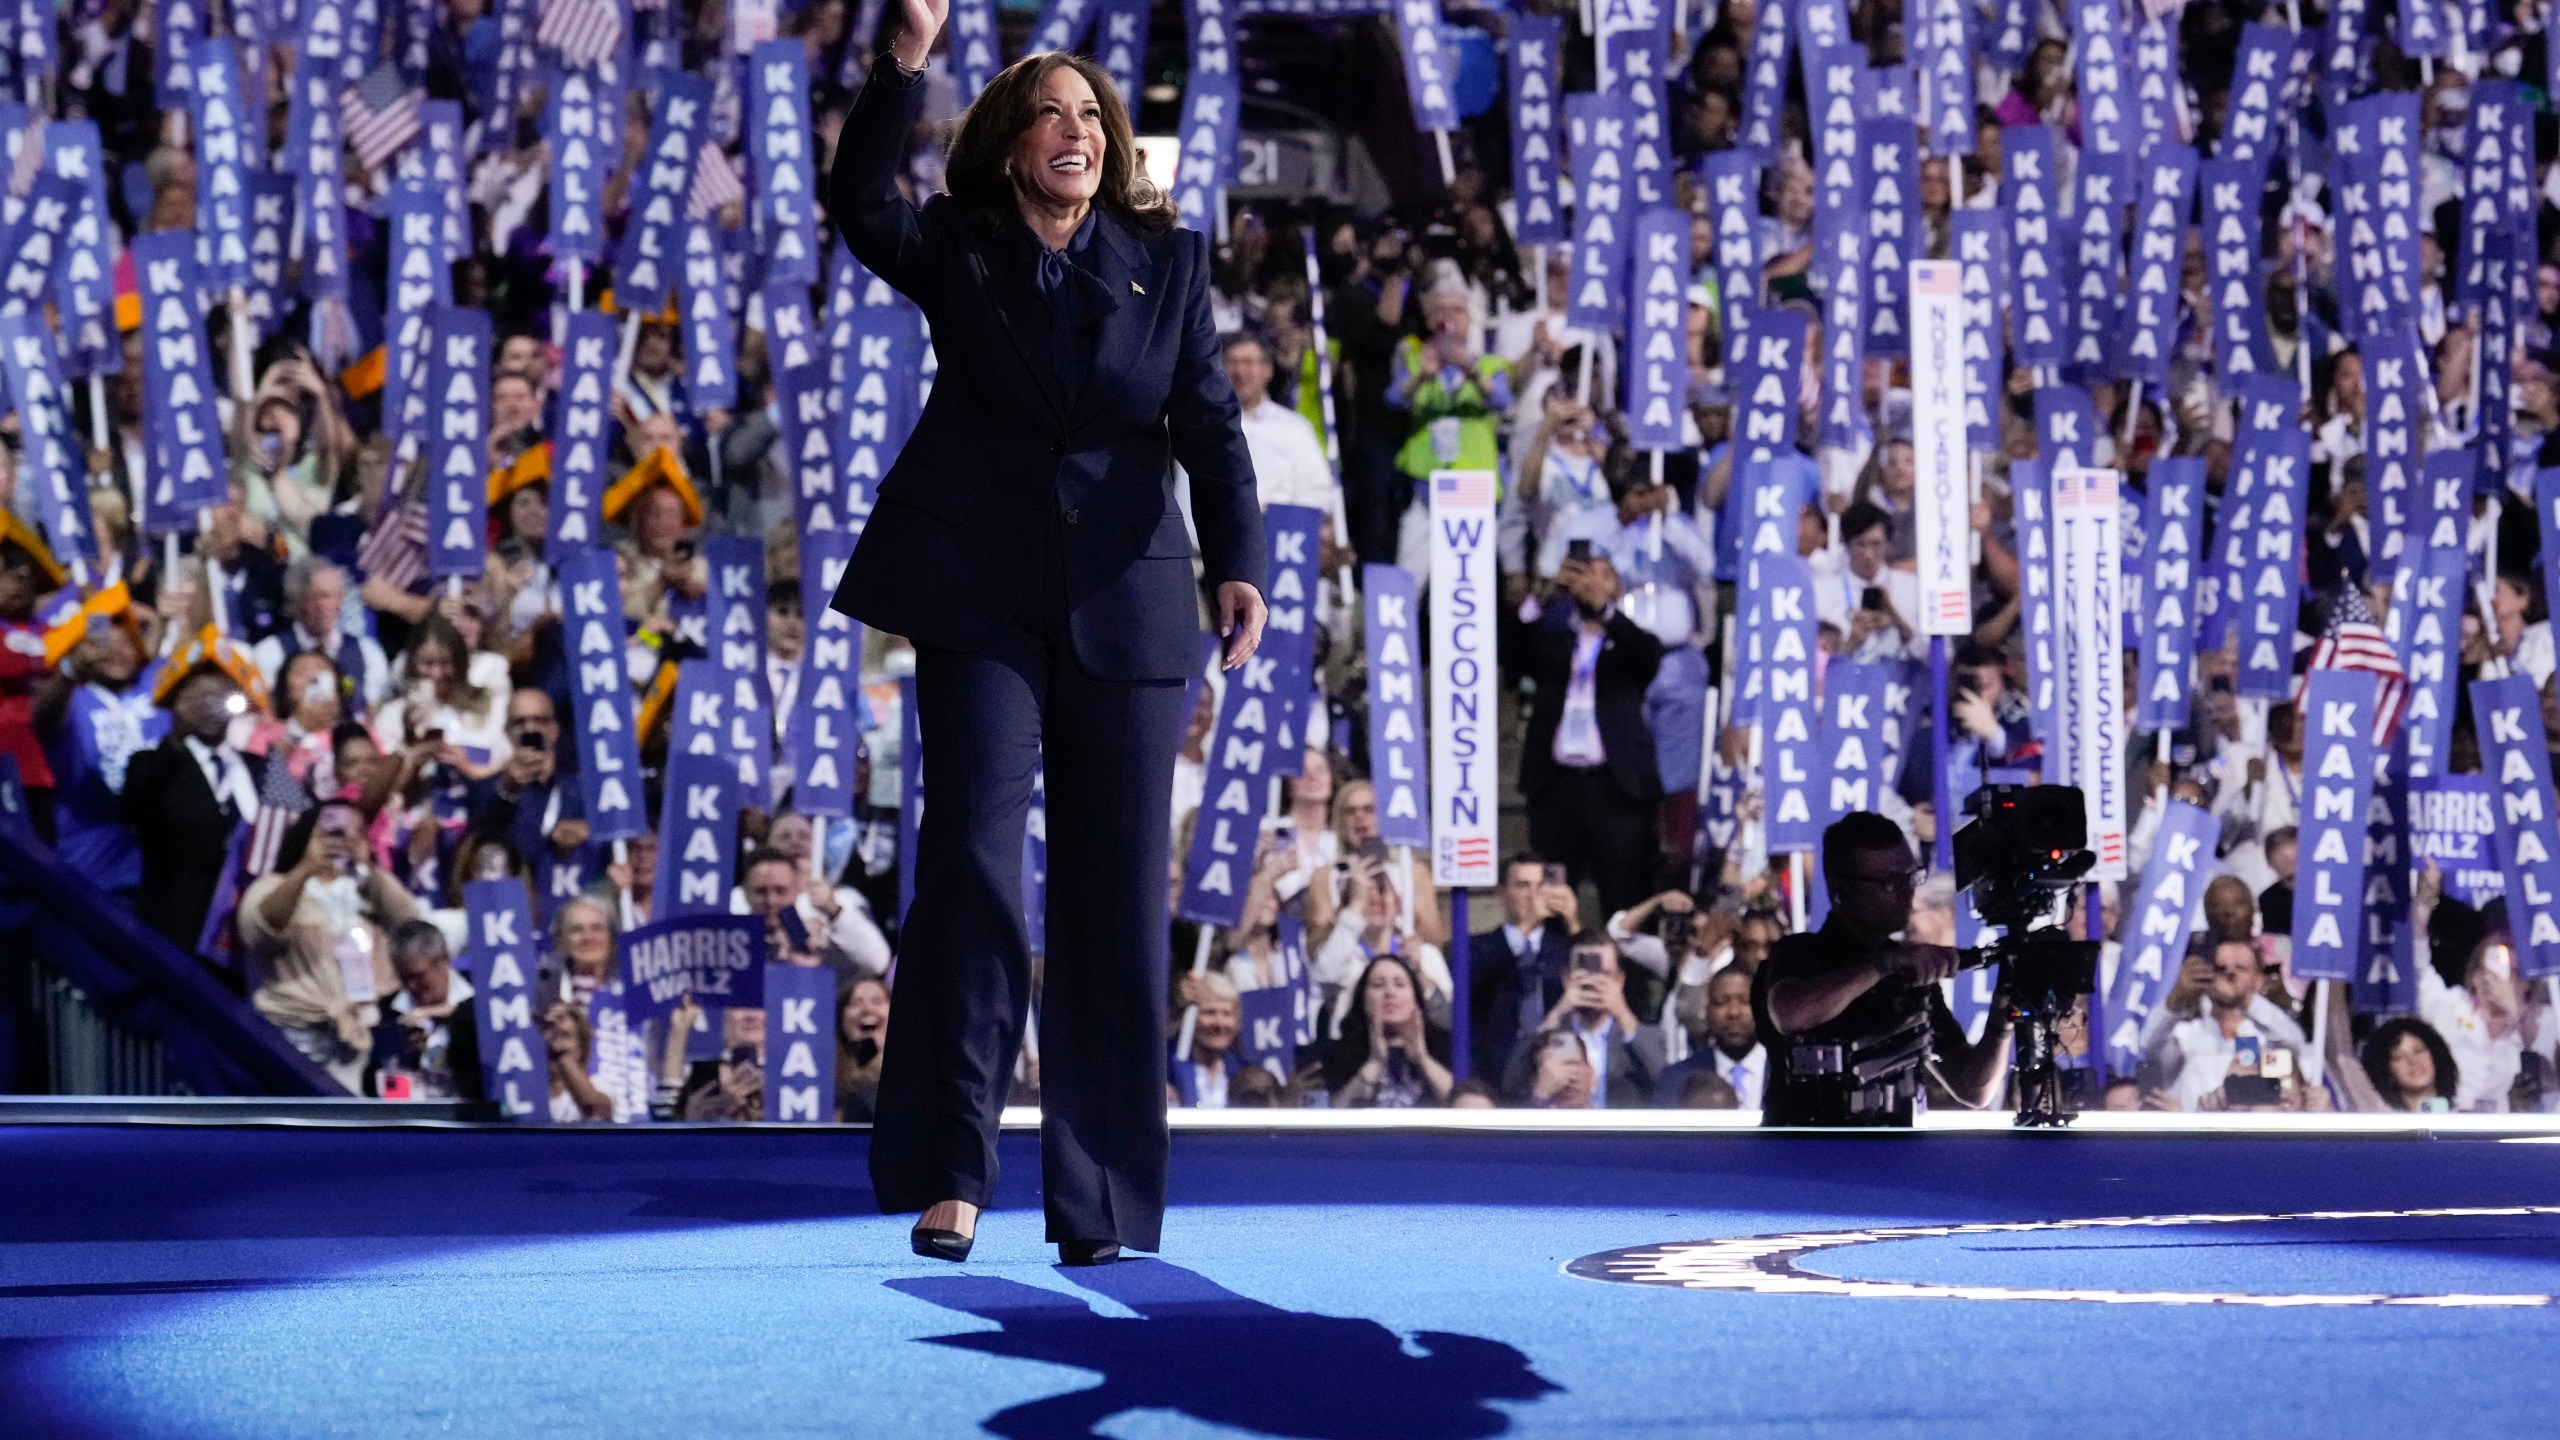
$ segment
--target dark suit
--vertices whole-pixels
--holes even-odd
[[[1014,216],[989,234],[948,195],[912,208],[893,183],[923,94],[884,54],[843,127],[829,196],[855,257],[924,309],[940,362],[933,395],[892,468],[833,604],[868,625],[915,640],[926,807],[880,1085],[870,1169],[884,1212],[916,1210],[946,1198],[988,1204],[994,1183],[996,1124],[1032,996],[1020,890],[1022,844],[1035,764],[1046,768],[1050,866],[1041,1024],[1044,1186],[1049,1236],[1157,1249],[1166,1167],[1167,818],[1184,680],[1200,666],[1198,604],[1188,539],[1172,493],[1174,459],[1186,468],[1209,581],[1263,585],[1266,555],[1251,467],[1208,308],[1206,238],[1182,229],[1151,232],[1097,207],[1053,289],[1036,283],[1041,251]]]
[[[1519,670],[1535,682],[1535,695],[1523,740],[1517,781],[1527,804],[1531,846],[1547,858],[1565,864],[1574,882],[1592,881],[1608,914],[1631,907],[1651,891],[1652,814],[1662,792],[1643,700],[1662,658],[1661,642],[1623,614],[1612,612],[1605,622],[1593,674],[1596,722],[1605,762],[1589,768],[1557,763],[1552,753],[1567,697],[1578,631],[1551,615],[1537,623],[1510,625]],[[1560,598],[1550,608],[1571,606]]]
[[[1525,968],[1512,951],[1502,928],[1470,937],[1471,978],[1471,1075],[1492,1082],[1502,1075],[1521,1034],[1535,1026],[1560,998],[1571,938],[1561,921],[1550,918],[1531,933],[1532,948]],[[1533,1001],[1537,1013],[1524,1021],[1525,1010]]]
[[[137,916],[187,954],[198,954],[200,935],[218,889],[239,817],[218,797],[183,738],[173,730],[155,746],[132,756],[121,796],[124,818],[136,833],[142,856],[142,880],[134,899]],[[253,788],[259,783],[264,756],[241,756]]]

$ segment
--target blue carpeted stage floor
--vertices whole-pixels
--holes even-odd
[[[901,1220],[872,1216],[859,1133],[0,1127],[0,1434],[19,1437],[1083,1436],[1457,1437],[1570,1434],[1901,1436],[2511,1435],[2547,1429],[2560,1401],[2560,1306],[2559,1242],[2560,1174],[2560,1146],[2469,1138],[1654,1134],[1180,1133],[1165,1256],[1094,1271],[1060,1271],[1040,1239],[1032,1137],[1006,1137],[1012,1207],[991,1214],[965,1268],[909,1258]],[[2508,1212],[2004,1229],[1839,1241],[1838,1231],[2091,1218],[2449,1210]],[[1813,1232],[1790,1244],[1661,1251],[1671,1242]],[[1686,1280],[1731,1288],[1604,1282],[1566,1269]]]

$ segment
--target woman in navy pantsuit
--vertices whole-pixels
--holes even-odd
[[[964,1259],[996,1178],[996,1125],[1032,997],[1019,865],[1035,766],[1046,766],[1049,870],[1040,1036],[1046,1233],[1072,1265],[1158,1247],[1165,1183],[1168,812],[1182,693],[1201,656],[1191,544],[1173,497],[1173,460],[1182,462],[1230,669],[1259,643],[1266,554],[1251,467],[1208,308],[1206,238],[1175,226],[1171,203],[1139,176],[1127,112],[1098,66],[1062,55],[1032,55],[1001,72],[964,117],[946,168],[951,193],[911,207],[894,184],[923,98],[922,67],[949,0],[902,0],[904,22],[844,123],[829,191],[833,215],[857,258],[924,309],[940,362],[933,395],[891,471],[833,603],[842,612],[915,641],[926,807],[880,1082],[870,1170],[884,1214],[923,1210],[912,1244],[919,1254]]]

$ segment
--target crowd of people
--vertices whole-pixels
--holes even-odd
[[[1767,840],[1753,737],[1731,724],[1740,518],[1724,276],[1698,167],[1737,143],[1759,6],[1682,7],[1670,83],[1674,200],[1692,212],[1683,445],[1654,454],[1629,443],[1619,339],[1571,321],[1572,246],[1515,246],[1503,106],[1467,118],[1452,178],[1376,214],[1289,202],[1231,202],[1215,280],[1223,353],[1264,501],[1324,512],[1317,666],[1328,709],[1262,831],[1241,924],[1205,937],[1177,921],[1175,1104],[1759,1108],[1772,1059],[1753,1022],[1749,978],[1804,908]],[[539,90],[495,113],[499,17],[452,0],[436,10],[422,90],[460,103],[476,141],[454,297],[492,313],[486,572],[447,584],[428,579],[419,468],[382,433],[380,357],[324,366],[296,309],[263,322],[244,388],[221,398],[228,498],[175,536],[137,526],[135,496],[165,456],[146,429],[140,304],[121,305],[122,364],[74,405],[103,563],[64,560],[12,417],[0,509],[0,741],[46,840],[72,868],[218,976],[349,1091],[408,1099],[481,1094],[462,886],[520,876],[550,939],[539,1020],[556,1121],[761,1119],[764,1016],[685,1007],[641,1033],[595,1022],[595,998],[620,986],[615,941],[658,908],[655,838],[607,846],[588,833],[548,513],[564,306],[610,306],[611,274],[549,257]],[[2173,799],[2215,817],[2211,881],[2174,985],[2143,1022],[2135,1071],[2099,1075],[2083,1024],[2063,1034],[2088,1107],[2509,1111],[2560,1108],[2560,1015],[2522,971],[2505,901],[2418,865],[2414,1010],[2386,1014],[2294,976],[2288,939],[2304,741],[2292,704],[2235,699],[2230,650],[2198,655],[2194,711],[2156,765],[2136,746],[2134,866]],[[789,450],[762,310],[739,307],[734,404],[688,401],[687,326],[640,312],[616,375],[604,519],[621,578],[628,672],[656,814],[674,665],[701,654],[706,540],[754,535],[765,548],[764,675],[780,755],[808,642]],[[1429,573],[1426,480],[1444,467],[1496,471],[1514,849],[1462,935],[1426,857],[1382,845],[1368,768],[1360,564]],[[2528,7],[2424,70],[2382,36],[2362,58],[2373,84],[2421,91],[2429,449],[2511,445],[2510,491],[2477,496],[2467,546],[2488,602],[2462,615],[2460,674],[2528,674],[2560,719],[2531,479],[2560,415],[2560,212],[2541,204],[2531,305],[2513,330],[2509,424],[2482,423],[2478,308],[2453,283],[2473,84],[2540,68],[2539,15]],[[837,1117],[867,1119],[885,1037],[899,916],[901,638],[868,634],[860,661],[862,769],[850,817],[798,813],[787,764],[742,809],[732,909],[764,918],[773,955],[836,975]],[[2338,319],[2340,244],[2311,164],[2254,258],[2274,360],[2309,376],[2301,422],[2314,438],[2301,570],[2302,648],[2348,594],[2386,616],[2392,599],[2367,504],[2366,374]],[[1858,443],[1818,445],[1821,376],[1804,376],[1794,512],[1827,659],[1921,660],[1908,368],[1866,359]],[[1956,646],[1954,702],[1905,741],[1902,781],[1879,802],[1924,860],[1937,834],[1927,730],[1944,724],[1956,753],[2033,771],[2020,540],[2007,467],[2038,456],[2033,369],[2009,365],[1973,508],[1975,629]],[[153,96],[153,6],[66,8],[54,113],[100,125],[116,235],[197,229],[197,173],[184,112]],[[2233,466],[2235,426],[2199,236],[2187,233],[2171,384],[2087,377],[2097,459],[2139,490],[2155,460],[2199,455],[2216,496]],[[1976,53],[1977,146],[1960,169],[1927,159],[1916,196],[1929,256],[1947,256],[1956,215],[2000,203],[2004,125],[2080,126],[2065,16],[2039,3],[2022,64]],[[1765,306],[1802,309],[1819,332],[1811,121],[1791,90],[1750,236]],[[2171,19],[2176,125],[2208,149],[2230,112],[2236,37],[2255,7],[2199,0]],[[867,48],[839,0],[811,0],[779,20],[807,48],[819,174]],[[1243,1060],[1243,996],[1286,986],[1309,993],[1313,1035],[1288,1062]],[[350,152],[349,268],[381,283],[388,184]],[[1178,838],[1199,806],[1222,680],[1199,689],[1176,776]],[[680,6],[679,65],[719,78],[737,66],[721,5]],[[618,236],[630,213],[651,107],[635,89],[604,213]],[[1902,5],[1847,7],[1870,65],[1903,62]],[[1957,901],[1943,873],[1917,889],[1908,934],[1951,942]],[[1270,18],[1254,26],[1323,24],[1341,46],[1385,44],[1385,21]],[[945,122],[916,135],[909,183],[935,186]],[[2479,770],[2467,704],[2454,723],[2450,771]],[[1591,44],[1567,41],[1565,88],[1592,85]],[[2102,897],[2112,968],[2130,880]],[[1511,17],[1451,7],[1450,22],[1503,32]],[[223,360],[236,332],[218,304],[206,337]],[[1023,1057],[1015,1098],[1037,1103],[1037,1053]]]

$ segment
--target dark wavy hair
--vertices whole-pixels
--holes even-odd
[[[1105,71],[1090,59],[1058,52],[1038,52],[1014,62],[991,80],[962,118],[947,155],[945,186],[985,235],[993,235],[1016,209],[1015,189],[1005,167],[1012,147],[1037,118],[1039,93],[1051,71],[1070,67],[1084,77],[1098,99],[1104,136],[1101,183],[1093,202],[1146,234],[1172,229],[1179,217],[1171,198],[1145,178],[1138,168],[1133,126],[1127,108]]]
[[[2391,1057],[2402,1036],[2415,1035],[2427,1048],[2434,1062],[2436,1094],[2450,1102],[2456,1096],[2459,1078],[2457,1064],[2446,1041],[2435,1028],[2423,1021],[2402,1015],[2386,1021],[2369,1036],[2361,1052],[2362,1067],[2384,1101],[2393,1109],[2406,1109],[2400,1088],[2391,1071]]]
[[[1410,984],[1418,1014],[1423,1023],[1426,1051],[1444,1065],[1451,1063],[1451,1035],[1447,1028],[1432,1022],[1425,1000],[1426,989],[1416,964],[1400,955],[1391,953],[1374,956],[1361,970],[1352,992],[1352,1002],[1342,1022],[1338,1036],[1326,1043],[1321,1053],[1323,1083],[1328,1091],[1340,1091],[1369,1061],[1369,1011],[1366,1001],[1366,985],[1371,974],[1381,966],[1392,965],[1404,971]]]

